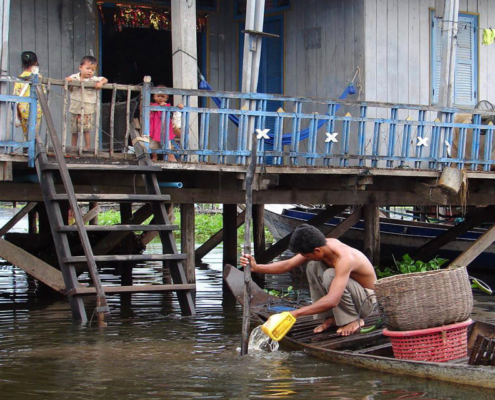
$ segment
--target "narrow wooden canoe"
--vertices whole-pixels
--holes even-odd
[[[495,367],[487,366],[476,366],[468,365],[468,357],[443,363],[403,360],[394,358],[391,344],[389,338],[384,336],[381,329],[368,333],[344,337],[337,335],[335,327],[319,334],[313,333],[314,328],[324,321],[308,317],[299,318],[287,335],[283,338],[281,343],[292,349],[304,351],[319,358],[328,360],[332,362],[343,363],[384,372],[452,382],[486,388],[495,389]],[[253,318],[262,323],[271,315],[295,307],[289,301],[269,295],[255,284],[251,282],[251,291],[252,295],[251,310]],[[224,272],[224,280],[238,302],[242,304],[243,300],[244,281],[242,272],[234,267],[226,265]],[[468,333],[468,354],[470,353],[477,335],[481,334],[489,338],[495,338],[495,325],[481,322],[476,322],[470,326]],[[378,319],[378,315],[372,315],[364,321],[366,325],[373,325]]]

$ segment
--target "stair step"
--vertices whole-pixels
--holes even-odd
[[[86,231],[111,232],[122,231],[172,231],[180,229],[178,225],[124,225],[85,225]],[[59,226],[57,230],[60,232],[75,232],[78,230],[76,225],[62,225],[64,226]]]
[[[161,292],[165,292],[183,290],[196,290],[196,284],[169,284],[167,285],[146,285],[124,286],[103,286],[104,294],[129,293],[152,292],[158,293]],[[69,295],[89,295],[97,293],[94,287],[79,287],[69,291]]]
[[[135,202],[139,203],[154,202],[170,202],[170,195],[161,195],[145,194],[141,195],[137,194],[76,194],[76,199],[79,201],[104,202]],[[48,196],[49,200],[58,201],[68,200],[68,196],[65,194],[53,194]]]
[[[139,254],[137,255],[106,255],[94,256],[95,262],[110,262],[133,261],[159,261],[180,260],[184,260],[187,258],[187,254]],[[87,262],[86,256],[72,256],[62,259],[63,263],[69,264],[78,263],[83,263]]]
[[[98,172],[117,172],[138,174],[141,173],[153,173],[162,172],[162,168],[158,166],[136,165],[117,165],[95,164],[66,164],[68,169],[71,171]],[[60,166],[56,163],[50,163],[43,165],[42,171],[53,170],[58,171]]]

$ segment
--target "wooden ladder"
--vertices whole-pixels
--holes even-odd
[[[66,163],[49,108],[44,94],[38,84],[36,90],[41,107],[46,120],[55,156],[56,163],[49,163],[45,145],[38,133],[36,139],[36,167],[58,258],[69,298],[72,314],[74,318],[84,323],[88,321],[82,296],[96,294],[96,311],[98,325],[105,326],[109,316],[109,309],[106,297],[107,293],[162,292],[176,291],[183,315],[195,315],[195,310],[192,293],[196,288],[195,284],[188,284],[186,276],[181,260],[186,259],[187,255],[178,253],[173,232],[179,227],[170,224],[164,202],[170,202],[170,196],[161,194],[156,175],[162,169],[151,165],[149,158],[140,160],[140,165],[123,168],[119,166],[109,166],[104,171],[110,170],[142,174],[147,193],[139,195],[125,194],[76,194],[70,177],[71,166]],[[97,268],[97,262],[112,262],[131,261],[140,262],[149,260],[166,261],[169,268],[173,284],[128,286],[103,286]],[[94,255],[88,236],[88,231],[125,232],[134,231],[158,231],[165,254]],[[106,226],[85,225],[78,202],[113,202],[125,203],[150,203],[154,217],[153,225],[125,224]],[[75,264],[86,263],[93,285],[92,287],[82,286],[78,281]],[[85,255],[81,256],[72,255],[68,235],[77,231]],[[75,225],[67,225],[64,221],[61,206],[64,202],[69,204],[75,220]],[[61,178],[65,193],[58,193],[55,184],[56,178]]]

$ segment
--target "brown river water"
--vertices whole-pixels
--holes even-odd
[[[108,328],[98,329],[95,325],[81,326],[72,323],[68,303],[63,299],[40,299],[29,284],[23,271],[8,265],[0,265],[0,399],[270,399],[275,398],[298,399],[359,399],[363,400],[396,399],[495,399],[495,392],[451,384],[388,374],[323,361],[306,354],[282,349],[274,353],[255,352],[240,358],[242,311],[239,305],[223,302],[221,272],[221,247],[217,249],[204,259],[208,266],[197,270],[197,316],[182,318],[176,299],[158,294],[139,294],[110,297],[111,319]],[[160,272],[158,264],[148,263],[134,272],[136,283],[159,282]],[[290,277],[267,277],[267,287],[280,290],[292,285],[305,296],[308,289],[303,281],[292,282]],[[493,314],[491,299],[480,295],[476,300],[485,307],[480,313],[489,319]],[[103,281],[110,282],[116,279],[110,271],[103,271]],[[149,251],[160,251],[157,245]]]

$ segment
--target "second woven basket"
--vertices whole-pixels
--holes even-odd
[[[378,280],[375,285],[375,291],[379,305],[380,312],[388,329],[402,331],[424,329],[450,324],[468,319],[472,311],[473,305],[472,291],[467,272],[466,267],[455,267],[441,270],[392,276]]]

